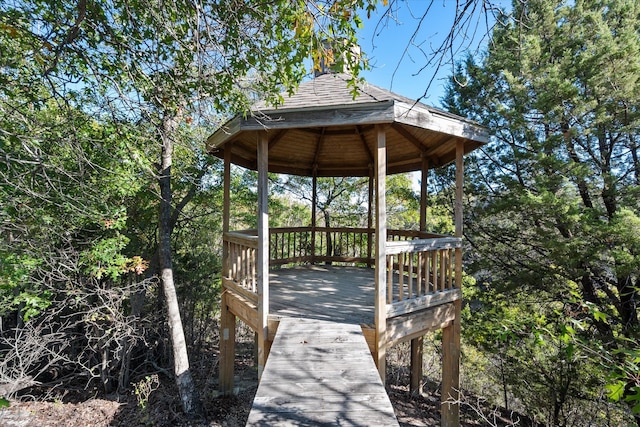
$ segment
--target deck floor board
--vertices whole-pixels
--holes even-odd
[[[287,268],[274,269],[270,271],[270,315],[277,318],[290,317],[301,317],[322,320],[329,320],[340,323],[369,324],[374,324],[374,305],[375,286],[374,269],[363,267],[324,265],[304,265]],[[398,301],[398,273],[394,272],[394,301]],[[405,298],[408,293],[408,285],[405,280],[403,286]]]
[[[365,426],[398,426],[394,411],[369,351],[360,327],[356,324],[338,323],[315,319],[282,318],[254,400],[247,426],[309,426],[328,425]]]
[[[302,317],[320,320],[329,320],[340,323],[369,324],[373,323],[374,317],[374,270],[369,268],[309,265],[290,268],[273,269],[270,274],[270,315],[277,317]]]

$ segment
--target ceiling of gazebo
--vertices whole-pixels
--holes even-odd
[[[302,84],[294,95],[285,97],[284,102],[275,109],[258,102],[248,117],[238,116],[227,123],[207,139],[208,152],[222,158],[225,147],[230,147],[232,163],[257,170],[257,141],[261,132],[266,132],[269,143],[268,157],[269,171],[297,175],[312,176],[315,170],[317,176],[368,176],[372,172],[379,126],[386,130],[387,174],[421,170],[423,156],[428,159],[430,168],[441,166],[455,160],[456,141],[463,141],[466,154],[489,140],[486,128],[463,118],[416,102],[372,85],[364,84],[359,87],[359,93],[355,100],[346,82],[348,77],[338,74],[325,74]]]

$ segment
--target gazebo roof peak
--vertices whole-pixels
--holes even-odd
[[[338,73],[326,73],[302,83],[294,94],[290,96],[285,93],[283,103],[276,107],[268,105],[263,101],[257,102],[251,111],[268,111],[301,110],[331,108],[338,106],[385,102],[397,100],[402,102],[415,103],[409,99],[365,82],[356,83],[357,93],[354,98],[353,87],[349,85],[350,75]]]
[[[463,139],[466,153],[489,141],[486,129],[473,122],[367,83],[358,83],[355,98],[347,75],[327,73],[303,83],[293,95],[283,95],[283,103],[275,107],[259,101],[252,109],[250,116],[236,116],[208,138],[208,151],[221,157],[223,147],[230,144],[232,162],[251,169],[256,169],[256,132],[267,132],[269,141],[269,171],[299,175],[336,176],[370,176],[376,139],[374,129],[376,125],[387,126],[387,140],[388,174],[419,170],[422,166],[422,157],[427,158],[432,168],[443,165],[454,160],[456,140]]]

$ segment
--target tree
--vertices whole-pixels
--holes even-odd
[[[2,5],[3,45],[11,46],[12,52],[0,75],[7,84],[2,96],[7,110],[17,109],[25,97],[37,107],[43,106],[43,95],[59,103],[66,109],[84,111],[115,123],[137,123],[142,130],[136,137],[150,146],[157,144],[160,154],[155,178],[158,184],[159,215],[158,224],[158,264],[165,294],[172,340],[175,374],[185,413],[199,414],[200,408],[190,374],[174,281],[171,239],[173,228],[192,192],[187,192],[184,199],[174,203],[172,187],[172,164],[181,129],[194,122],[200,125],[211,123],[211,110],[222,113],[246,111],[255,92],[276,103],[280,89],[292,90],[307,72],[304,61],[311,56],[315,65],[330,52],[323,47],[323,40],[339,39],[337,56],[340,61],[354,61],[351,55],[341,55],[341,49],[349,53],[355,40],[355,28],[360,22],[357,11],[374,7],[375,1],[241,2],[225,0],[209,3],[178,0],[168,5],[154,0],[97,2],[78,1],[76,5],[43,0],[35,0]],[[361,66],[359,58],[352,67],[354,78]],[[19,134],[27,139],[32,138],[27,132]]]
[[[497,17],[504,6],[503,2],[492,0],[460,0],[453,2],[440,2],[432,0],[420,2],[411,2],[407,0],[390,0],[382,11],[373,31],[371,54],[375,54],[377,39],[393,40],[395,50],[400,49],[401,55],[391,75],[392,81],[405,78],[399,70],[409,62],[412,76],[423,75],[424,87],[416,88],[416,100],[420,101],[428,97],[429,91],[436,80],[440,79],[439,75],[443,68],[449,68],[453,71],[455,62],[461,54],[480,51],[483,45],[490,37],[491,31]],[[399,38],[394,26],[410,27],[413,31],[406,40]],[[450,22],[450,27],[443,31],[437,26],[429,25],[433,20]]]
[[[470,203],[467,218],[466,237],[480,255],[474,270],[489,272],[491,277],[486,285],[511,293],[528,293],[535,296],[535,305],[561,308],[563,322],[578,322],[582,328],[574,335],[595,352],[602,346],[613,360],[621,360],[617,349],[638,343],[638,273],[640,269],[640,206],[638,202],[638,157],[640,81],[640,9],[636,3],[621,1],[580,1],[569,3],[545,0],[514,2],[512,15],[503,15],[494,29],[488,51],[481,61],[471,58],[460,64],[444,101],[449,110],[482,122],[493,132],[493,139],[469,168]],[[639,385],[629,376],[626,389],[633,394]]]

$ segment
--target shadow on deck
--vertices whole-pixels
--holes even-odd
[[[370,268],[333,266],[309,265],[290,268],[273,269],[270,273],[270,315],[277,317],[298,317],[344,323],[365,324],[372,324],[374,320],[374,270]]]
[[[338,323],[315,319],[283,318],[280,322],[247,422],[247,426],[306,426],[329,425],[362,426],[399,426],[396,417],[360,327],[355,324]]]

